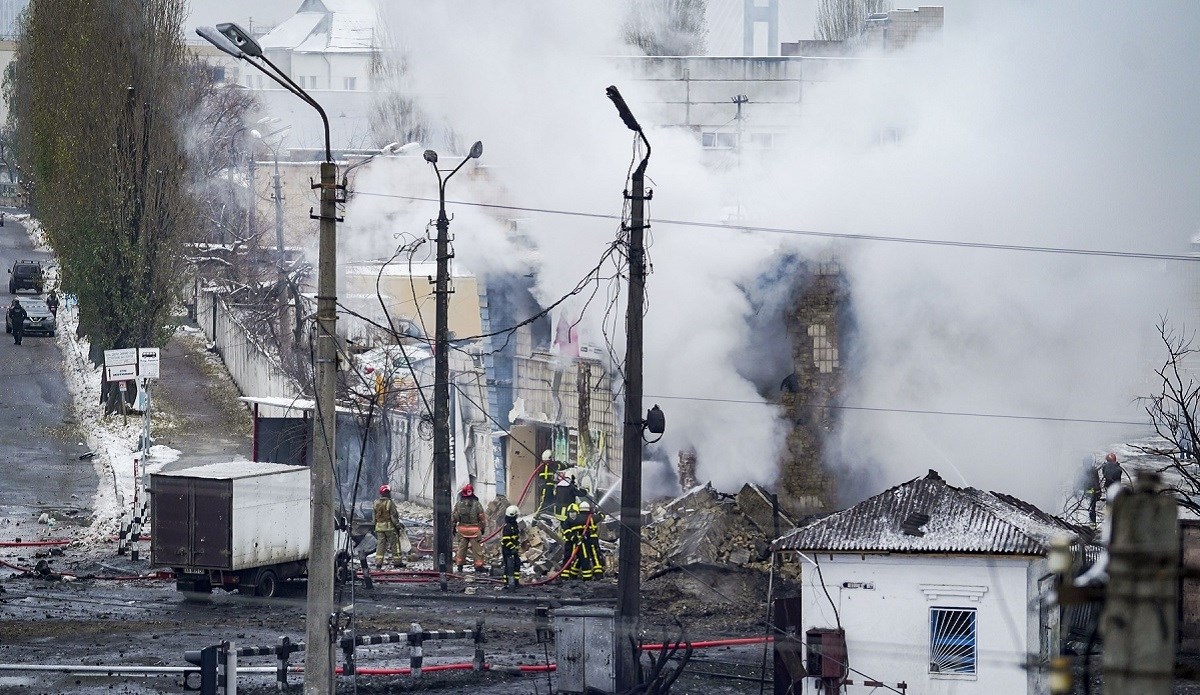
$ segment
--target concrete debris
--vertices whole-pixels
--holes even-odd
[[[775,504],[772,495],[757,484],[746,483],[736,496],[737,507],[746,517],[763,535],[775,539],[795,529],[795,522]]]
[[[650,579],[679,568],[698,567],[723,567],[769,571],[771,559],[769,549],[774,527],[768,494],[757,486],[747,485],[738,496],[723,494],[706,484],[689,489],[681,496],[667,502],[650,506],[648,522],[643,526],[642,544],[643,574]],[[779,527],[783,533],[794,527],[794,523],[781,514]]]

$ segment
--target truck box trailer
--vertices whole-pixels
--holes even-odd
[[[151,509],[151,562],[156,566],[170,566],[175,572],[179,591],[209,592],[215,585],[227,590],[252,588],[257,595],[274,596],[281,580],[306,575],[311,533],[310,470],[306,467],[264,462],[232,461],[151,474],[150,479]]]

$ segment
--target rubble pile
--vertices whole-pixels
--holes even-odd
[[[737,496],[721,493],[706,484],[692,488],[679,497],[662,504],[652,505],[649,511],[650,519],[643,527],[642,562],[643,575],[649,580],[680,568],[709,567],[769,571],[771,561],[769,547],[774,537],[775,520],[774,507],[769,496],[760,487],[747,484]],[[794,528],[794,523],[780,511],[778,523],[781,534]]]

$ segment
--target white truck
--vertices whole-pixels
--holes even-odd
[[[264,462],[232,461],[151,474],[150,479],[151,509],[151,564],[173,568],[178,590],[207,593],[214,587],[254,591],[256,595],[270,597],[276,595],[281,580],[306,575],[311,533],[310,470],[306,467]]]

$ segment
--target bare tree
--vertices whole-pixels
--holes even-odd
[[[1195,347],[1194,336],[1186,336],[1169,327],[1165,319],[1158,324],[1158,330],[1168,355],[1162,367],[1156,370],[1161,386],[1161,393],[1139,399],[1146,411],[1161,442],[1153,445],[1142,445],[1135,447],[1142,452],[1159,458],[1158,471],[1162,474],[1165,488],[1175,493],[1180,506],[1200,514],[1200,467],[1195,456],[1200,449],[1200,429],[1197,424],[1197,407],[1200,402],[1200,386],[1193,377],[1189,363],[1198,359],[1200,348]]]
[[[426,116],[420,109],[412,96],[408,76],[409,65],[407,55],[400,49],[376,50],[372,56],[370,66],[373,83],[376,87],[368,116],[368,122],[374,137],[382,143],[397,142],[403,144],[413,142],[433,144],[433,131]]]
[[[887,0],[818,0],[816,23],[813,38],[830,41],[843,41],[857,37],[862,33],[869,15],[888,11],[892,4]]]
[[[628,43],[639,48],[648,56],[677,56],[702,55],[706,54],[707,27],[706,14],[707,0],[638,0],[630,4],[624,27],[625,38]]]

